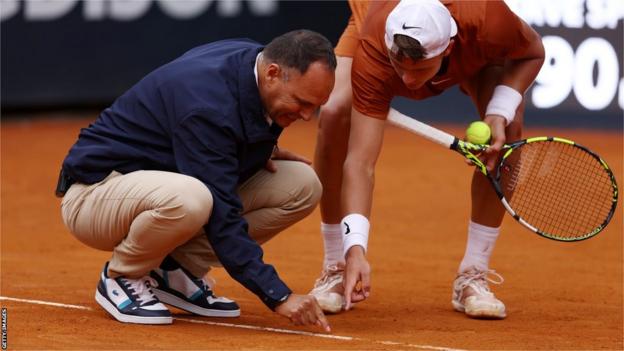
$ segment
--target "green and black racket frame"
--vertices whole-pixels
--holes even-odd
[[[489,145],[479,145],[466,142],[452,135],[416,120],[391,108],[388,119],[391,123],[459,153],[476,166],[478,170],[487,177],[505,209],[517,221],[530,230],[541,236],[554,240],[567,242],[588,239],[600,233],[609,223],[615,212],[618,199],[618,190],[615,178],[607,163],[595,153],[585,147],[567,139],[556,137],[533,137],[506,144],[501,151],[502,156],[494,170],[490,173],[478,156]]]

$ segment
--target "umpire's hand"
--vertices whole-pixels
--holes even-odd
[[[275,308],[275,312],[290,319],[295,325],[317,325],[327,332],[332,331],[325,316],[315,297],[310,295],[301,295],[291,294],[286,300]]]

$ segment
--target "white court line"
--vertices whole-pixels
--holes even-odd
[[[355,337],[316,333],[310,332],[266,327],[247,325],[208,321],[192,319],[182,318],[177,318],[176,316],[175,320],[199,324],[203,324],[214,325],[218,326],[239,328],[255,330],[266,331],[281,333],[292,334],[325,338],[350,341],[357,340],[364,340],[359,338]]]
[[[65,304],[45,301],[38,300],[34,300],[15,298],[0,296],[0,300],[4,300],[11,301],[28,303],[35,304],[51,306],[65,308],[79,309],[86,310],[92,310],[92,308],[84,306],[74,305]]]
[[[204,324],[225,327],[254,330],[259,331],[265,331],[286,334],[290,334],[331,339],[345,341],[362,341],[371,343],[413,348],[423,350],[448,351],[466,351],[466,350],[427,345],[411,344],[393,341],[378,341],[355,337],[316,333],[294,330],[239,324],[216,322],[185,318],[177,318],[176,316],[175,320],[199,324]],[[85,306],[67,304],[37,300],[25,299],[0,296],[0,301],[4,300],[18,302],[42,305],[64,308],[77,309],[92,311],[92,308]]]

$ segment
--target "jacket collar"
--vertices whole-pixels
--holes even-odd
[[[265,117],[264,110],[260,96],[259,89],[254,72],[254,67],[258,53],[265,47],[260,46],[250,50],[244,56],[238,71],[239,99],[239,110],[245,133],[249,141],[256,141],[270,139],[277,139],[283,129],[276,124],[269,125]]]

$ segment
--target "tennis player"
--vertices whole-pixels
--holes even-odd
[[[506,140],[520,140],[524,106],[523,95],[538,74],[544,59],[544,50],[539,35],[516,15],[500,0],[479,1],[397,0],[391,1],[349,1],[352,16],[335,50],[338,60],[336,83],[329,101],[320,111],[320,126],[315,157],[316,169],[324,188],[321,203],[322,222],[321,227],[325,251],[323,272],[311,292],[326,312],[338,312],[368,297],[371,289],[370,267],[366,257],[375,165],[383,143],[383,134],[391,100],[397,95],[419,100],[435,96],[456,85],[471,98],[481,118],[492,129],[492,145],[484,156],[490,168],[494,165],[499,151]],[[506,317],[505,305],[490,291],[488,282],[502,283],[502,277],[489,268],[489,261],[500,230],[504,210],[484,176],[475,171],[471,187],[472,206],[466,249],[453,284],[452,303],[454,309],[474,318],[502,319]]]

